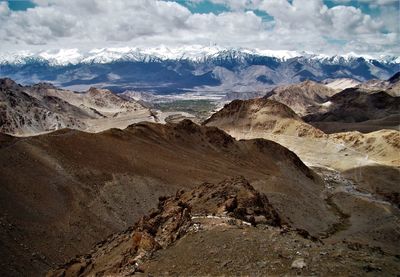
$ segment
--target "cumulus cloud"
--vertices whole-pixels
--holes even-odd
[[[379,53],[389,52],[399,54],[398,41],[398,32],[384,33],[385,25],[384,20],[378,19],[374,19],[369,15],[364,13],[358,8],[351,6],[344,6],[340,5],[329,8],[321,1],[315,0],[311,1],[307,0],[295,0],[291,3],[285,0],[278,0],[276,1],[264,1],[259,7],[273,16],[276,22],[275,32],[278,33],[292,35],[297,39],[303,38],[303,41],[317,41],[321,38],[326,38],[325,45],[329,48],[337,48],[338,51],[367,52],[374,52]],[[333,40],[335,44],[339,41],[341,45],[334,46],[328,43]]]
[[[141,0],[130,1],[116,0],[35,0],[37,7],[21,11],[10,11],[7,2],[0,2],[0,41],[0,50],[26,49],[73,48],[85,48],[117,46],[156,46],[160,44],[175,46],[187,44],[205,44],[216,43],[222,46],[243,47],[254,47],[266,49],[278,49],[321,52],[331,54],[347,52],[399,54],[398,41],[398,30],[392,26],[388,27],[395,19],[394,12],[386,19],[373,18],[355,7],[338,5],[330,9],[320,0],[223,0],[209,0],[207,1],[228,6],[230,11],[217,14],[210,13],[206,14],[194,13],[187,8],[173,1]],[[261,17],[256,15],[256,11],[263,11],[274,19],[266,23]],[[204,0],[191,0],[193,6]],[[390,0],[373,0],[377,2],[390,2]]]

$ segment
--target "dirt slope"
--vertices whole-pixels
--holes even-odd
[[[339,133],[331,134],[329,137],[334,140],[360,152],[364,153],[371,158],[384,164],[391,165],[400,165],[400,132],[393,130],[381,130],[365,134],[358,132],[351,132]]]
[[[224,132],[212,127],[201,127],[186,120],[178,124],[166,124],[142,123],[131,126],[124,130],[114,129],[96,134],[86,133],[74,130],[63,130],[35,137],[19,138],[4,135],[0,135],[0,178],[1,242],[1,274],[10,276],[35,275],[78,254],[87,252],[94,243],[103,239],[110,234],[125,229],[157,205],[158,196],[174,194],[179,189],[190,188],[206,181],[215,182],[228,177],[243,175],[261,192],[266,194],[271,204],[278,212],[281,218],[293,226],[315,234],[328,230],[338,219],[321,197],[324,187],[322,181],[300,161],[296,155],[276,143],[260,139],[245,141],[236,141]]]
[[[283,108],[270,113],[261,111],[269,111],[268,106],[261,109],[255,109],[252,101],[243,101],[239,108],[235,105],[227,105],[204,123],[204,124],[219,127],[238,139],[267,138],[278,142],[294,152],[309,166],[313,168],[325,181],[326,188],[321,194],[336,215],[341,220],[330,229],[318,235],[328,243],[336,243],[346,241],[350,241],[381,248],[392,253],[400,253],[398,225],[400,214],[399,206],[400,173],[398,156],[400,152],[400,140],[399,131],[386,130],[365,134],[354,132],[327,135],[315,136],[315,132],[309,132],[302,136],[295,132],[274,132],[276,125],[268,123],[278,121],[280,116],[283,120],[290,120],[294,126],[300,123],[305,124],[292,112],[283,113]],[[330,273],[322,270],[318,274],[325,275]],[[270,102],[264,102],[265,105],[276,106]],[[345,276],[354,274],[347,272]],[[315,128],[308,125],[311,130]]]
[[[246,134],[263,133],[278,134],[303,137],[303,136],[320,137],[324,136],[324,133],[317,129],[306,123],[289,107],[277,101],[263,98],[258,99],[244,100],[235,100],[224,106],[224,108],[213,115],[202,124],[209,126],[216,126],[226,131],[235,137],[245,138]]]
[[[333,89],[339,92],[345,89],[349,88],[354,87],[360,84],[360,82],[354,79],[348,78],[339,78],[335,79],[328,79],[323,81],[323,84],[328,87]]]
[[[327,103],[329,103],[328,107],[309,115],[302,117],[305,121],[315,126],[328,133],[356,130],[366,132],[376,131],[383,128],[399,130],[400,110],[400,97],[395,97],[390,95],[384,91],[376,91],[372,93],[368,91],[358,88],[350,88],[338,93],[331,97]]]
[[[316,274],[325,276],[375,274],[395,274],[400,268],[398,260],[393,254],[385,253],[379,248],[351,242],[332,243],[327,240],[323,242],[312,237],[303,230],[296,230],[281,221],[277,212],[270,204],[266,196],[257,192],[244,178],[233,178],[215,184],[205,183],[188,192],[180,191],[174,196],[161,198],[157,210],[144,217],[133,226],[122,233],[116,234],[99,243],[90,253],[72,260],[59,268],[49,272],[46,276],[98,276],[165,275],[244,275],[311,275]]]
[[[306,123],[287,106],[276,101],[265,99],[254,99],[252,100],[236,100],[228,104],[204,122],[205,125],[218,127],[238,139],[245,139],[264,138],[278,142],[293,151],[305,162],[309,165],[324,166],[342,171],[358,166],[362,166],[374,163],[392,166],[400,166],[400,161],[398,156],[400,151],[400,132],[393,130],[382,130],[366,134],[358,132],[351,132],[337,133],[329,135]],[[368,102],[372,98],[362,96],[361,103],[367,103],[371,106],[375,105],[382,105],[382,114],[394,112],[398,101],[385,93],[382,97],[385,101],[372,101],[374,105]],[[332,98],[346,99],[347,92],[336,95]],[[339,100],[357,107],[357,102],[353,103],[346,100]],[[375,100],[381,96],[373,96]],[[388,100],[388,107],[384,106]],[[372,106],[371,110],[377,109]],[[368,115],[368,110],[364,113]]]
[[[265,95],[264,98],[278,101],[288,106],[300,116],[304,116],[322,108],[321,104],[327,101],[329,97],[334,95],[337,92],[332,88],[328,87],[323,84],[318,83],[311,81],[305,81],[300,83],[277,87]]]

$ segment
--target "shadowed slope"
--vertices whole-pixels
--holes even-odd
[[[178,189],[191,187],[206,181],[213,182],[232,176],[243,175],[261,192],[266,193],[270,202],[279,213],[281,218],[295,227],[305,229],[313,234],[326,230],[336,219],[320,197],[323,186],[321,180],[301,162],[296,155],[278,144],[265,140],[237,141],[219,129],[212,127],[201,127],[186,120],[178,124],[168,124],[142,123],[131,126],[124,130],[113,129],[97,134],[86,133],[74,130],[63,130],[30,138],[14,138],[2,135],[0,150],[0,207],[3,212],[1,219],[1,240],[5,246],[1,248],[1,269],[9,275],[27,275],[42,272],[55,263],[63,262],[73,255],[87,251],[93,244],[111,233],[125,229],[156,205],[159,196],[172,194]],[[304,220],[304,214],[310,215]]]

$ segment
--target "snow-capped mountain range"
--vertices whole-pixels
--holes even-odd
[[[246,92],[262,91],[273,86],[298,82],[306,80],[321,81],[326,79],[351,78],[361,82],[372,79],[387,79],[400,70],[400,58],[391,56],[374,57],[352,53],[338,56],[333,56],[303,52],[237,48],[225,48],[217,46],[204,47],[194,45],[177,48],[169,48],[164,46],[144,49],[127,47],[119,48],[102,48],[83,51],[76,49],[66,49],[31,52],[27,51],[11,53],[0,53],[0,77],[9,77],[23,84],[29,84],[41,82],[50,82],[58,86],[78,90],[85,90],[91,86],[108,88],[120,93],[126,90],[143,91],[149,91],[158,94],[193,92],[211,93]]]
[[[164,46],[143,49],[143,48],[128,47],[114,48],[98,48],[87,51],[81,51],[77,48],[40,51],[36,52],[28,51],[20,51],[0,54],[0,64],[25,64],[34,60],[46,62],[53,66],[64,66],[72,64],[87,63],[108,63],[118,61],[145,61],[187,60],[200,62],[225,55],[239,59],[248,56],[255,56],[275,58],[284,61],[294,58],[302,57],[315,60],[344,61],[351,61],[352,59],[363,58],[370,61],[375,60],[385,63],[400,63],[400,57],[390,56],[381,56],[375,58],[369,55],[361,55],[354,53],[349,53],[342,55],[336,55],[332,56],[324,54],[316,54],[309,52],[301,52],[285,50],[269,50],[242,48],[225,48],[217,46],[213,46],[205,47],[197,45],[175,48],[171,48]]]

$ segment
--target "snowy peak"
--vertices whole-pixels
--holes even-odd
[[[0,54],[0,64],[25,64],[34,61],[46,62],[54,66],[59,66],[71,64],[88,63],[97,63],[104,64],[119,61],[150,62],[159,62],[167,60],[187,60],[199,62],[212,59],[235,59],[239,61],[254,56],[275,58],[279,60],[284,61],[294,58],[298,58],[302,57],[306,59],[321,60],[326,62],[337,63],[349,62],[361,57],[367,60],[373,60],[372,56],[362,55],[358,55],[354,53],[338,56],[332,56],[321,54],[315,54],[307,52],[301,52],[281,50],[274,50],[239,48],[225,48],[217,46],[211,46],[207,47],[195,45],[176,48],[171,48],[164,46],[143,49],[135,47],[105,48],[98,48],[87,51],[81,51],[77,49],[62,49],[37,52],[24,51]],[[382,56],[378,60],[389,63],[400,63],[399,57]]]

